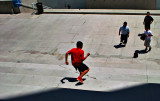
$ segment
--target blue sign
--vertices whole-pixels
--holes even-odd
[[[19,0],[12,0],[14,7],[20,7],[21,5],[21,1]]]

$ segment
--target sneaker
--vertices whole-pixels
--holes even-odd
[[[148,51],[151,51],[151,49],[150,47]]]
[[[121,47],[122,43],[121,41],[119,45],[120,45]]]
[[[147,48],[145,48],[145,52],[147,52]]]
[[[78,77],[77,80],[81,82],[82,84],[83,82],[83,81],[81,77]]]

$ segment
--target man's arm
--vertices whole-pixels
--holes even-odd
[[[129,38],[130,31],[129,27],[128,30],[128,36]]]
[[[131,32],[128,32],[128,38],[130,33]]]
[[[143,22],[144,26],[145,25],[146,19],[146,15]]]
[[[120,35],[121,29],[120,27],[119,31],[119,35]]]
[[[153,36],[152,33],[150,33],[145,36],[149,37],[147,36]]]
[[[86,53],[88,54],[84,57],[83,62],[90,54],[91,53]]]
[[[67,52],[65,56],[65,61],[66,65],[69,65],[68,58],[68,56],[69,52]]]
[[[150,23],[151,25],[154,20],[151,16],[151,21]]]

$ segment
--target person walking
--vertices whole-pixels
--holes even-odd
[[[144,42],[145,50],[146,52],[151,51],[151,37],[153,36],[151,31],[150,31],[148,27],[147,26],[144,32],[145,37],[146,35]],[[149,51],[148,49],[149,46]]]
[[[84,58],[84,51],[82,50],[83,46],[83,43],[80,41],[78,41],[76,45],[77,45],[77,48],[73,48],[66,53],[65,57],[65,61],[66,65],[69,65],[68,58],[69,53],[71,55],[71,59],[73,67],[77,70],[77,68],[80,74],[77,79],[79,81],[82,83],[83,83],[82,77],[89,71],[89,67],[84,64],[83,62],[90,54],[89,52]]]
[[[150,26],[154,20],[150,15],[150,12],[147,12],[145,17],[144,20],[143,24],[145,25],[145,29],[148,28],[149,28],[150,31]]]
[[[124,44],[124,46],[126,46],[128,39],[130,31],[129,27],[127,26],[127,22],[124,22],[122,26],[120,27],[119,31],[119,35],[121,35],[120,45]]]

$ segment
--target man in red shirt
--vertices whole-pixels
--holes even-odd
[[[84,58],[84,51],[82,50],[83,44],[81,41],[78,41],[77,44],[77,48],[73,48],[66,53],[66,58],[65,59],[66,65],[69,65],[68,58],[68,54],[71,54],[72,65],[74,66],[76,70],[78,69],[80,73],[80,76],[76,79],[79,81],[82,83],[83,83],[82,77],[89,71],[89,69],[83,62],[90,54],[89,52]]]

